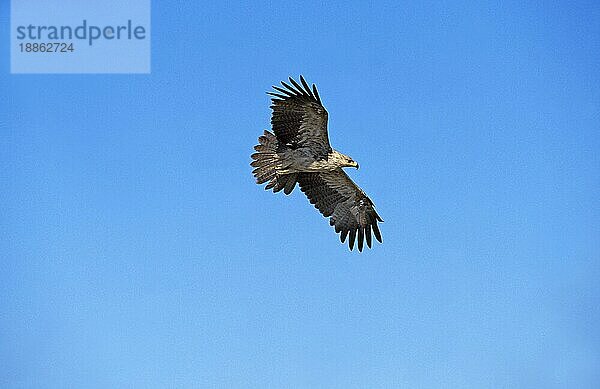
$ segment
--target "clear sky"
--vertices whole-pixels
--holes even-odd
[[[7,1],[0,5],[0,386],[4,388],[123,387],[309,388],[599,388],[600,378],[600,3],[593,1],[523,5],[519,2],[441,4],[366,3],[362,6],[339,3],[220,5],[207,3],[153,1],[151,75],[9,75]],[[249,162],[258,135],[270,125],[269,99],[265,92],[281,79],[301,74],[317,84],[328,113],[331,144],[360,163],[361,169],[348,172],[372,198],[385,222],[381,226],[384,243],[364,252],[349,252],[329,225],[298,190],[289,196],[267,192],[254,183]]]

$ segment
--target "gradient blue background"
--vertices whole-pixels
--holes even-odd
[[[404,5],[393,2],[359,6],[340,3],[224,5],[152,2],[152,75],[9,75],[8,4],[1,4],[0,119],[0,386],[8,388],[207,387],[238,388],[600,388],[600,13],[599,2],[519,4],[522,2]],[[269,101],[264,92],[281,79],[301,73],[317,84],[330,115],[331,143],[360,162],[361,170],[349,172],[374,200],[382,217],[383,244],[360,254],[349,251],[299,191],[288,197],[264,191],[252,181],[249,155],[258,135],[269,125]]]

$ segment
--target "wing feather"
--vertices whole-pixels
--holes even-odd
[[[286,97],[286,96],[279,93],[269,92],[267,92],[267,94],[278,98],[285,99]]]
[[[367,224],[365,228],[365,233],[367,245],[370,249],[372,246],[372,242],[371,229],[371,225],[369,224]]]
[[[294,95],[293,93],[285,89],[281,88],[277,86],[272,86],[273,90],[274,88],[275,90],[285,94],[288,97],[293,97]],[[281,98],[286,98],[285,96]],[[269,92],[266,93],[270,94]]]
[[[300,84],[290,77],[289,80],[291,85],[281,80],[282,87],[273,86],[274,92],[266,92],[273,97],[271,107],[273,111],[271,121],[273,131],[281,144],[293,149],[306,148],[315,159],[325,159],[332,150],[329,141],[327,129],[328,114],[321,101],[315,86],[311,89],[303,76],[300,76]]]
[[[315,84],[312,84],[313,93],[318,103],[321,104],[321,100],[319,95]]]
[[[305,91],[306,91],[311,99],[316,100],[314,95],[312,93],[310,88],[308,84],[302,75],[300,75],[300,80],[302,84],[304,92]]]
[[[379,242],[382,242],[381,236],[377,223],[383,221],[376,211],[373,203],[368,197],[350,178],[341,168],[329,172],[307,173],[299,173],[297,179],[301,189],[306,195],[311,203],[326,217],[331,217],[330,223],[334,228],[336,233],[340,233],[340,239],[343,244],[347,237],[350,250],[354,248],[356,241],[359,252],[363,250],[365,238],[369,249],[372,242],[371,231]]]
[[[353,250],[355,242],[356,235],[356,231],[357,229],[353,227],[350,231],[349,236],[349,247],[351,251]]]
[[[304,90],[302,86],[300,86],[292,77],[288,77],[289,81],[293,84],[297,91],[302,95],[306,97],[310,97],[310,95]]]

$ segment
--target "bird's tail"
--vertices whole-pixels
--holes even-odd
[[[291,193],[296,185],[297,173],[282,174],[278,173],[278,169],[282,169],[283,162],[277,152],[279,146],[278,141],[275,135],[269,131],[265,130],[263,135],[258,138],[259,142],[254,148],[257,152],[251,155],[253,161],[250,165],[255,168],[253,171],[257,184],[262,184],[268,181],[265,190],[273,188],[273,192],[280,192],[283,188],[286,195]]]

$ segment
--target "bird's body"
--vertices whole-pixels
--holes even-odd
[[[286,149],[277,155],[282,160],[282,165],[287,167],[278,170],[278,174],[285,174],[305,172],[320,172],[331,171],[342,167],[353,166],[348,164],[348,157],[334,150],[323,159],[317,159],[306,149],[301,148],[299,149]]]
[[[256,168],[252,171],[258,184],[268,182],[265,188],[277,192],[283,189],[285,194],[290,194],[298,182],[301,189],[325,217],[331,217],[330,222],[341,235],[342,243],[349,235],[349,248],[353,249],[355,240],[358,235],[358,249],[362,251],[364,238],[371,248],[371,230],[381,243],[382,239],[376,222],[383,222],[375,210],[373,203],[359,187],[341,169],[348,166],[358,168],[358,164],[349,157],[335,150],[330,146],[327,131],[327,112],[321,103],[320,97],[314,84],[311,89],[301,75],[301,87],[293,78],[289,79],[293,87],[282,81],[284,88],[272,87],[279,93],[269,92],[273,97],[272,102],[273,115],[271,120],[274,133],[265,130],[264,135],[259,137],[259,145],[255,146],[256,153],[252,154],[253,161],[251,165]]]

